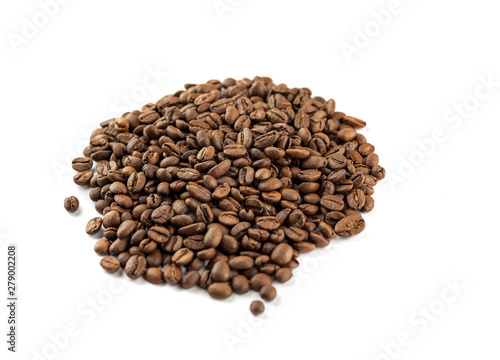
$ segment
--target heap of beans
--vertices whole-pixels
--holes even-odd
[[[312,95],[308,88],[288,88],[285,84],[276,85],[268,76],[242,79],[211,80],[202,84],[186,84],[185,89],[116,118],[105,121],[93,132],[83,157],[73,160],[73,168],[80,172],[73,178],[76,184],[91,187],[90,196],[103,216],[92,219],[87,226],[87,234],[96,234],[104,227],[103,239],[96,241],[95,251],[104,257],[100,265],[111,274],[122,268],[130,279],[142,277],[154,284],[166,283],[187,288],[198,286],[207,289],[212,298],[223,299],[255,289],[265,301],[273,300],[277,294],[272,281],[283,283],[289,280],[301,254],[329,244],[336,235],[346,237],[360,233],[366,227],[361,212],[372,211],[374,186],[386,175],[372,146],[356,129],[367,125],[364,121],[337,111],[335,101]],[[252,312],[261,314],[264,305],[259,302],[252,305]],[[75,198],[65,203],[68,210],[75,211]]]

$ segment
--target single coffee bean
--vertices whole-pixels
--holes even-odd
[[[284,283],[291,279],[291,278],[293,275],[291,270],[292,269],[284,267],[286,268],[280,268],[280,269],[276,271],[274,278],[280,283]]]
[[[277,294],[275,287],[271,285],[265,285],[260,289],[259,293],[262,299],[266,301],[271,301],[275,299]]]
[[[246,293],[249,291],[250,287],[248,279],[245,276],[241,275],[235,275],[231,280],[231,286],[234,293],[241,295]]]
[[[225,282],[229,280],[230,278],[230,268],[227,262],[223,261],[217,261],[212,268],[212,277],[214,281],[219,282]]]
[[[243,270],[248,269],[254,266],[254,261],[251,257],[247,256],[238,256],[231,258],[228,262],[228,264],[231,269],[238,270]]]
[[[90,170],[92,168],[93,164],[93,160],[89,157],[77,157],[79,158],[75,158],[72,162],[72,168],[77,171],[81,172]]]
[[[64,200],[64,206],[65,210],[71,213],[73,213],[77,211],[79,207],[79,200],[74,196],[70,196]]]
[[[164,278],[166,282],[172,285],[176,285],[179,284],[182,279],[183,276],[182,269],[178,266],[174,264],[168,264],[164,266],[163,271]]]
[[[160,284],[164,282],[164,279],[162,270],[156,267],[150,267],[148,268],[147,268],[144,274],[144,279],[149,282],[155,284]]]
[[[110,273],[114,273],[119,270],[121,265],[119,260],[111,257],[104,257],[100,262],[101,267],[106,271]]]
[[[228,298],[232,295],[232,291],[231,287],[227,284],[222,282],[215,282],[210,285],[209,285],[207,290],[208,290],[209,295],[215,299],[224,299]]]
[[[97,254],[105,256],[105,255],[109,255],[109,249],[111,245],[111,242],[106,239],[101,239],[96,242],[94,246],[94,250]]]
[[[285,243],[281,243],[276,246],[271,254],[271,257],[272,261],[279,265],[283,266],[284,265],[291,261],[293,254],[293,250],[291,246]]]
[[[92,235],[96,234],[97,233],[101,230],[102,224],[102,218],[98,217],[94,217],[96,218],[91,219],[86,226],[86,230],[87,234]]]
[[[125,268],[125,273],[128,277],[132,279],[136,279],[140,277],[144,274],[146,270],[147,262],[145,257],[140,255],[134,255],[128,260],[126,265]]]
[[[255,316],[257,316],[261,314],[265,311],[265,307],[264,303],[261,302],[263,301],[256,300],[251,303],[250,308],[251,313]]]
[[[340,220],[335,226],[335,233],[342,237],[346,237],[351,236],[358,234],[364,230],[365,226],[365,221],[361,216],[357,215],[350,215]]]
[[[250,283],[252,289],[256,291],[260,291],[261,288],[266,285],[270,285],[272,284],[272,280],[270,276],[266,274],[260,273],[258,273],[251,278]]]

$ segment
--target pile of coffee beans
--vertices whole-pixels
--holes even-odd
[[[365,222],[361,214],[372,210],[374,187],[386,174],[373,147],[356,129],[367,125],[364,121],[337,111],[335,101],[312,95],[308,88],[289,88],[283,84],[276,85],[268,78],[212,80],[202,84],[186,84],[185,89],[116,118],[105,121],[91,134],[90,143],[81,157],[73,160],[75,184],[91,187],[90,196],[102,217],[91,218],[86,228],[88,234],[97,234],[104,227],[103,239],[96,242],[95,251],[102,256],[101,267],[112,274],[122,268],[130,279],[142,278],[154,284],[167,283],[185,288],[202,287],[214,298],[221,299],[255,290],[263,300],[272,301],[277,295],[272,281],[283,283],[292,278],[292,270],[298,266],[300,254],[329,245],[331,238],[352,236],[364,230]],[[72,211],[78,209],[78,202],[71,198],[65,202],[66,209]],[[252,304],[251,311],[257,315],[265,309],[261,301]]]

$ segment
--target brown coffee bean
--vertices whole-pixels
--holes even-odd
[[[232,269],[237,270],[241,270],[248,269],[254,266],[254,261],[251,257],[247,256],[238,256],[231,258],[228,263],[229,267]]]
[[[164,282],[164,279],[162,270],[156,267],[150,267],[148,268],[147,268],[144,274],[144,279],[149,282],[155,284],[160,284]]]
[[[227,284],[222,282],[215,282],[210,285],[209,285],[207,290],[208,290],[209,295],[215,299],[220,299],[220,300],[228,298],[232,295],[232,291],[231,287]]]
[[[359,215],[350,215],[340,220],[335,226],[335,231],[339,236],[344,237],[352,236],[358,234],[364,230],[365,226],[365,222],[363,218]]]
[[[140,255],[133,255],[127,262],[125,268],[125,273],[128,277],[132,279],[136,279],[142,276],[146,270],[146,268],[147,262],[145,257]]]
[[[260,315],[261,314],[265,311],[265,306],[262,302],[257,300],[258,301],[253,301],[250,306],[250,310],[253,315],[256,316]]]
[[[79,200],[74,196],[70,196],[64,200],[64,206],[65,210],[71,213],[73,213],[77,211],[79,207]]]
[[[291,279],[292,275],[293,276],[292,272],[290,268],[280,268],[280,269],[276,271],[274,278],[280,283],[284,283]]]
[[[176,265],[180,266],[184,266],[188,264],[194,257],[194,253],[190,250],[186,248],[181,248],[175,252],[172,258],[172,260]]]
[[[271,285],[265,285],[260,289],[259,293],[262,299],[266,301],[271,301],[275,299],[277,294],[276,289]]]
[[[266,285],[270,285],[272,284],[272,280],[270,276],[266,274],[260,273],[259,273],[251,277],[250,284],[251,288],[256,291],[260,291],[261,288]]]
[[[92,168],[93,164],[93,160],[89,157],[77,157],[79,158],[75,158],[72,162],[72,168],[77,171],[81,172],[90,170]]]
[[[92,235],[96,234],[97,233],[101,230],[102,224],[102,218],[98,217],[94,217],[96,218],[91,219],[86,226],[86,230],[87,234]]]
[[[229,280],[230,278],[230,268],[227,262],[223,261],[219,261],[214,264],[214,265],[211,271],[212,271],[212,277],[214,281],[219,282],[225,282]]]
[[[120,261],[114,258],[110,257],[104,257],[100,262],[101,267],[106,271],[110,273],[114,273],[120,269]]]
[[[239,294],[239,295],[247,293],[249,291],[250,287],[248,279],[244,276],[242,275],[235,275],[231,280],[231,286],[234,293]]]
[[[281,243],[276,246],[271,254],[271,260],[277,264],[282,266],[288,263],[292,259],[293,251],[292,247],[290,245],[283,243]]]
[[[105,255],[109,255],[109,249],[111,245],[111,242],[106,239],[101,239],[96,242],[94,246],[94,250],[97,254],[105,256]]]
[[[200,273],[197,271],[188,271],[183,277],[182,279],[181,286],[186,289],[192,288],[193,287],[197,285],[200,279]]]

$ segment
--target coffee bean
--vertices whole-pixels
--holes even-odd
[[[160,284],[164,282],[164,279],[162,270],[156,267],[148,267],[144,273],[144,279],[149,282],[155,284]]]
[[[96,218],[91,219],[86,226],[86,230],[87,234],[92,235],[96,234],[97,233],[101,230],[102,224],[102,218],[98,217],[94,217]]]
[[[79,185],[80,186],[84,186],[89,184],[91,179],[93,176],[94,175],[92,171],[84,171],[75,175],[73,179],[75,184]]]
[[[172,258],[172,260],[176,265],[180,266],[184,266],[188,264],[194,257],[194,253],[190,250],[186,248],[181,248],[175,252]]]
[[[181,286],[186,289],[192,288],[193,287],[198,284],[200,277],[200,273],[197,271],[189,271],[184,275],[182,279]]]
[[[105,255],[109,255],[109,249],[111,245],[111,242],[106,239],[101,239],[96,242],[94,246],[94,250],[97,254],[105,256]]]
[[[284,267],[286,268],[281,268],[276,271],[274,278],[280,283],[284,283],[291,279],[291,278],[293,275],[291,270],[292,269]]]
[[[254,261],[251,257],[247,256],[238,256],[231,258],[228,263],[228,264],[231,269],[238,270],[243,270],[248,269],[254,266]]]
[[[89,157],[77,157],[79,158],[75,158],[72,162],[72,168],[77,171],[81,172],[90,170],[92,168],[93,164],[93,160]]]
[[[250,287],[248,279],[245,276],[241,275],[235,275],[231,280],[231,286],[234,293],[241,295],[246,293],[249,291]]]
[[[275,299],[277,294],[275,287],[271,285],[265,285],[260,289],[259,293],[262,299],[266,301],[271,301]]]
[[[178,285],[181,280],[183,276],[182,269],[178,266],[174,264],[169,264],[164,266],[163,271],[163,275],[166,282],[172,285]]]
[[[340,220],[335,226],[335,231],[339,236],[343,237],[352,236],[358,234],[364,230],[365,226],[365,222],[363,218],[359,215],[350,215]]]
[[[256,316],[260,315],[261,314],[265,311],[265,305],[261,302],[263,301],[256,300],[258,301],[253,301],[250,306],[250,310],[253,315]]]
[[[228,298],[232,295],[232,291],[231,287],[227,284],[222,282],[214,282],[213,284],[209,285],[207,290],[208,290],[209,295],[215,299],[224,299]]]
[[[287,264],[292,258],[293,254],[293,250],[291,246],[285,243],[281,243],[276,246],[273,250],[271,254],[271,259],[277,264],[282,266]]]
[[[64,200],[64,206],[65,210],[71,213],[73,213],[77,211],[79,207],[79,200],[74,196],[70,196]]]
[[[266,285],[270,285],[272,284],[272,280],[270,276],[266,274],[260,273],[258,273],[251,278],[250,283],[252,289],[256,291],[260,291],[260,289]]]
[[[127,262],[125,268],[125,274],[132,279],[136,279],[142,276],[146,270],[146,268],[147,262],[145,257],[140,255],[133,255]]]
[[[114,258],[108,257],[104,257],[100,262],[101,267],[106,271],[110,273],[114,273],[119,270],[121,266],[120,261]]]

